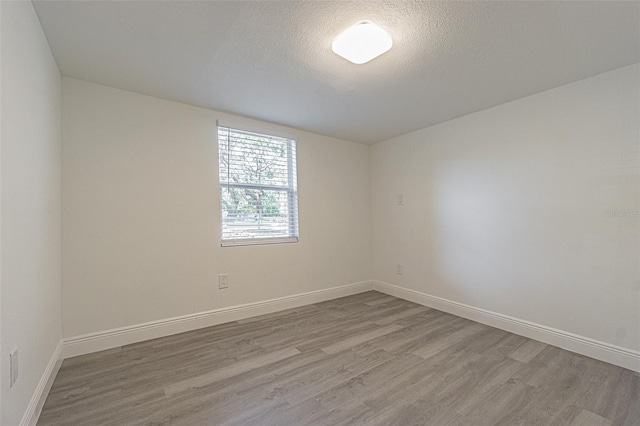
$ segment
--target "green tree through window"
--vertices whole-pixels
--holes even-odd
[[[256,243],[297,241],[298,234],[297,213],[297,197],[295,140],[219,126],[218,131],[221,215],[222,221],[222,245]]]

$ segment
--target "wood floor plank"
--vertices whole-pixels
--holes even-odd
[[[352,320],[347,323],[338,323],[339,327],[325,328],[318,332],[305,338],[299,343],[294,346],[301,351],[317,350],[330,345],[337,341],[343,340],[359,334],[365,333],[376,330],[380,327],[368,321],[360,322],[355,322]]]
[[[402,319],[424,312],[430,309],[426,307],[420,306],[415,306],[406,308],[395,314],[390,315],[386,315],[374,321],[377,324],[382,326],[390,324]]]
[[[475,408],[470,411],[467,417],[477,419],[479,424],[504,425],[511,425],[520,416],[526,413],[535,406],[538,399],[542,394],[541,390],[524,383],[506,382],[495,387],[480,401],[476,404]]]
[[[389,302],[397,301],[398,299],[394,297],[390,296],[389,296],[375,300],[365,302],[366,305],[373,306],[386,303]]]
[[[612,417],[612,422],[614,425],[625,426],[637,426],[640,422],[640,375],[624,369],[623,374],[629,378],[631,383],[628,385],[621,383],[617,390],[616,401],[619,397],[620,404],[616,408],[615,414]]]
[[[583,390],[583,382],[582,378],[572,374],[566,374],[553,381],[552,383],[545,383],[541,388],[543,393],[538,403],[530,411],[522,413],[512,421],[517,424],[536,426],[537,425],[541,426],[550,424],[556,418],[560,417],[567,408],[574,404],[578,396]]]
[[[461,342],[470,337],[487,329],[487,326],[477,323],[472,323],[454,332],[443,335],[439,338],[413,351],[412,353],[426,359],[452,346]]]
[[[501,359],[507,357],[510,353],[529,339],[525,337],[509,333],[501,340],[495,344],[483,351],[482,355],[492,359]]]
[[[172,384],[164,388],[165,394],[169,396],[185,390],[200,387],[216,381],[231,377],[280,360],[291,357],[300,353],[296,348],[286,348],[281,350],[256,357],[245,361],[241,361],[221,369],[214,370],[204,374]]]
[[[286,399],[295,394],[306,390],[312,388],[316,385],[320,385],[323,381],[334,378],[337,374],[341,380],[354,375],[348,368],[362,362],[364,358],[352,351],[344,351],[334,356],[330,356],[321,351],[317,351],[324,355],[315,362],[288,372],[279,376],[274,380],[261,386],[255,386],[238,393],[241,397],[253,400]]]
[[[555,426],[559,425],[574,426],[611,426],[611,421],[587,410],[576,406],[570,406],[554,421],[553,425]]]
[[[585,425],[596,426],[611,426],[611,421],[587,410],[581,409],[578,414],[573,420],[569,426],[581,426]]]
[[[515,360],[519,361],[523,363],[528,363],[532,359],[536,357],[547,345],[541,342],[538,342],[534,340],[529,340],[524,343],[512,351],[509,355],[509,357]]]
[[[638,393],[634,392],[633,376],[629,371],[616,368],[609,368],[602,366],[604,371],[600,370],[597,375],[591,375],[588,388],[578,399],[575,405],[588,410],[600,416],[610,419],[615,417],[617,412],[629,411],[633,403],[631,399],[639,399]]]
[[[439,316],[432,319],[428,324],[418,325],[413,325],[397,332],[371,341],[370,343],[375,346],[395,354],[411,353],[432,344],[447,335],[457,330],[463,325],[468,324],[468,321],[461,319],[457,320],[455,317],[445,316]]]
[[[135,426],[266,425],[432,425],[437,426],[488,425],[603,425],[640,426],[640,376],[630,371],[371,290],[370,292],[129,345],[64,361],[42,410],[38,425],[50,426],[83,425]]]
[[[438,399],[441,405],[449,406],[458,413],[462,415],[467,415],[479,399],[485,400],[490,397],[490,393],[495,386],[503,385],[512,378],[514,374],[522,368],[522,364],[517,361],[506,358],[496,362],[485,357],[481,356],[478,361],[469,365],[464,373],[456,379],[450,377],[451,385],[439,392]]]
[[[353,335],[323,348],[321,349],[325,352],[331,355],[341,351],[376,338],[382,336],[389,334],[402,329],[401,325],[391,324],[386,326],[380,327],[370,331]]]
[[[374,389],[383,388],[389,380],[413,367],[424,360],[414,355],[406,354],[406,355],[394,358],[350,379],[320,393],[315,395],[315,399],[320,402],[323,406],[333,409],[340,407],[356,395],[358,396],[358,400],[362,401],[371,395],[369,390]]]

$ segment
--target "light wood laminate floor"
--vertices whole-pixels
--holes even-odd
[[[637,373],[513,334],[372,291],[366,293],[118,348],[65,360],[56,379],[41,414],[39,425],[439,425],[640,425],[640,377]]]

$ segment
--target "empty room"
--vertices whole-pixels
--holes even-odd
[[[0,426],[186,425],[468,425],[640,426],[640,1],[200,1],[0,0]]]

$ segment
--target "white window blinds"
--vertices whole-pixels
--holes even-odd
[[[234,245],[292,242],[298,241],[298,225],[296,167],[296,140],[240,130],[228,127],[218,126],[219,166],[221,217],[221,237],[223,246]]]

